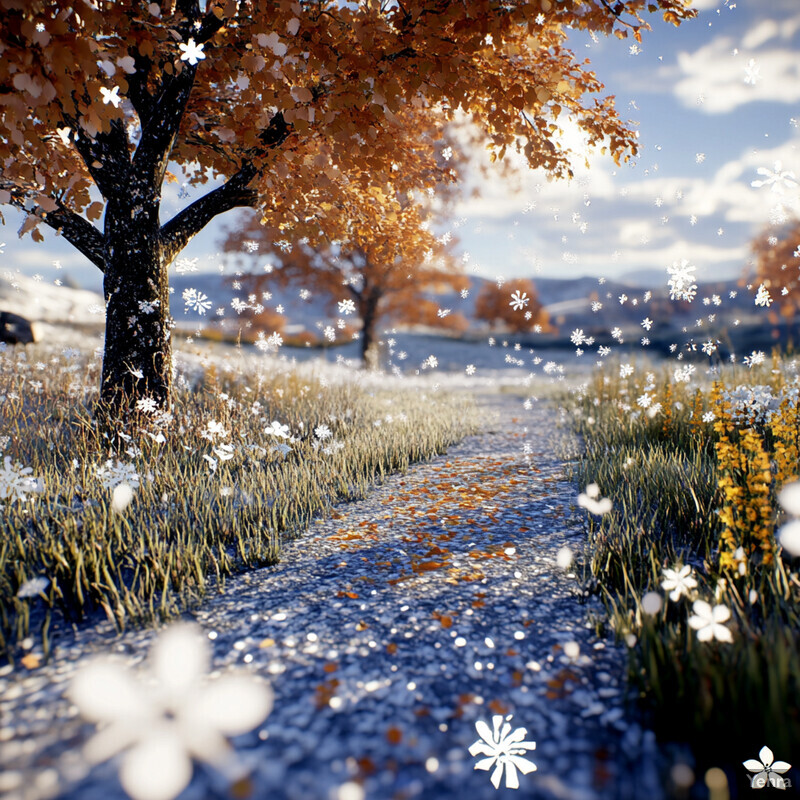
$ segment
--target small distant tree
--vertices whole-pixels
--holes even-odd
[[[771,227],[760,233],[752,243],[752,251],[755,258],[756,281],[762,284],[769,290],[773,301],[777,304],[782,316],[792,318],[800,306],[800,220],[793,220],[777,229]]]
[[[491,327],[498,327],[513,333],[523,333],[531,331],[537,326],[544,330],[550,330],[549,317],[538,298],[533,282],[528,279],[516,279],[504,282],[501,287],[494,282],[486,282],[476,298],[475,311],[476,319],[488,322]]]
[[[368,196],[356,191],[332,214],[313,220],[318,234],[292,243],[285,239],[280,229],[260,224],[256,218],[227,237],[223,249],[240,253],[249,249],[251,259],[269,257],[268,272],[250,273],[238,278],[248,292],[262,292],[272,285],[301,285],[324,297],[328,308],[344,319],[352,313],[361,319],[360,343],[362,360],[369,369],[378,367],[377,328],[380,321],[390,318],[401,323],[431,325],[457,330],[464,330],[469,325],[461,314],[446,314],[426,293],[444,287],[457,290],[467,287],[468,280],[461,274],[447,244],[430,231],[427,209],[420,203],[404,202],[394,193],[371,192]],[[334,239],[325,235],[327,230],[342,238]]]

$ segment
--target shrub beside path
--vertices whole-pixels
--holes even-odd
[[[275,708],[259,729],[234,741],[251,777],[235,786],[236,797],[303,799],[398,798],[652,798],[662,797],[653,737],[625,719],[624,647],[596,636],[588,615],[603,613],[595,597],[582,603],[576,580],[555,563],[560,548],[583,549],[583,513],[573,507],[577,489],[565,479],[561,457],[568,434],[559,427],[556,407],[541,401],[526,411],[520,398],[488,394],[479,399],[486,416],[486,428],[435,459],[388,478],[364,500],[343,505],[284,548],[280,564],[233,578],[192,615],[213,640],[216,670],[231,666],[267,677],[275,693]],[[89,653],[111,650],[135,663],[146,657],[153,631],[133,631],[115,638],[100,630],[81,631],[57,647],[53,661],[36,670],[0,677],[4,734],[0,770],[14,770],[24,788],[12,790],[7,797],[59,797],[78,800],[123,798],[111,763],[85,773],[77,753],[94,728],[81,723],[62,696],[68,681]],[[536,748],[526,754],[538,770],[519,776],[520,789],[494,788],[467,749],[478,739],[475,722],[512,714],[511,727],[525,727]],[[198,770],[181,800],[231,796],[230,789],[203,768]]]

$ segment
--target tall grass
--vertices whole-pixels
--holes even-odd
[[[94,427],[90,412],[98,383],[97,364],[74,354],[52,356],[37,363],[35,350],[29,358],[8,351],[0,357],[0,426],[2,453],[40,479],[43,490],[22,499],[0,500],[4,507],[0,519],[0,655],[13,660],[16,643],[33,632],[40,636],[46,653],[53,618],[75,621],[103,612],[118,628],[168,618],[198,602],[210,588],[236,572],[277,562],[283,538],[299,536],[313,518],[327,512],[335,502],[364,497],[376,480],[440,453],[478,426],[474,405],[461,398],[387,390],[371,393],[353,383],[332,385],[282,369],[269,373],[242,369],[232,360],[207,365],[192,375],[180,375],[171,419],[154,420],[143,429],[102,433]],[[128,483],[134,486],[132,502],[120,510],[114,508],[112,481],[118,462],[129,466]],[[35,577],[46,577],[50,584],[37,598],[17,597],[20,588]],[[265,432],[274,421],[288,427],[287,438]]]
[[[587,564],[603,595],[612,627],[631,645],[629,679],[638,690],[643,714],[662,740],[689,746],[700,774],[711,765],[725,769],[730,786],[749,787],[741,761],[754,757],[765,743],[781,758],[789,760],[800,742],[800,560],[777,548],[774,534],[783,517],[775,496],[790,476],[787,464],[798,460],[784,449],[799,437],[796,366],[777,358],[760,368],[723,367],[702,382],[677,380],[674,373],[643,368],[624,378],[618,373],[599,374],[569,399],[572,425],[582,440],[582,452],[571,465],[572,477],[582,487],[594,481],[613,502],[612,512],[590,520]],[[701,642],[688,622],[696,598],[731,609],[732,642]],[[739,385],[762,385],[787,398],[780,410],[772,402],[772,414],[764,414],[758,404],[736,405],[730,390]],[[664,569],[690,564],[699,586],[674,602],[663,588]],[[660,595],[663,604],[658,611],[642,600],[648,592]],[[645,393],[649,398],[649,409],[637,404]]]

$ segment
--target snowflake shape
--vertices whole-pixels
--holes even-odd
[[[180,43],[178,48],[182,51],[181,60],[186,61],[193,66],[197,64],[199,60],[205,59],[205,55],[203,51],[204,45],[202,44],[196,44],[193,38],[190,38],[187,44]]]
[[[492,719],[492,729],[482,720],[476,721],[476,730],[480,737],[468,748],[471,756],[483,755],[487,757],[474,764],[474,769],[487,770],[494,768],[491,777],[491,781],[495,788],[499,788],[504,772],[506,788],[517,789],[519,785],[517,771],[527,774],[537,769],[537,765],[523,756],[527,751],[535,749],[536,743],[532,741],[524,741],[528,731],[523,727],[512,730],[510,723],[511,714],[504,720],[503,715],[494,715]]]
[[[783,193],[784,188],[797,189],[799,185],[793,172],[782,168],[782,162],[778,160],[774,164],[774,170],[762,167],[757,170],[758,174],[764,176],[764,180],[756,180],[751,182],[751,187],[758,188],[769,186],[771,191],[775,193]]]

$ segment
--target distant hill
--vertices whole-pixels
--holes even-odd
[[[620,327],[627,341],[634,342],[643,337],[668,338],[679,332],[704,338],[723,328],[753,325],[764,326],[766,316],[763,309],[753,306],[754,288],[749,291],[733,280],[698,284],[697,298],[692,303],[674,302],[669,299],[666,273],[659,272],[659,283],[648,289],[622,280],[604,281],[588,276],[565,279],[539,277],[534,279],[537,292],[559,333],[549,338],[554,344],[568,342],[572,330],[580,329],[600,343],[607,341],[613,328]],[[288,288],[270,287],[271,298],[251,297],[244,287],[236,288],[232,278],[218,273],[197,273],[171,275],[171,309],[179,327],[187,332],[223,318],[234,332],[238,329],[236,305],[261,303],[273,310],[281,306],[286,320],[284,331],[290,335],[306,331],[318,335],[320,326],[330,324],[335,315],[329,309],[328,298],[313,292],[304,300],[301,287]],[[7,271],[0,274],[0,310],[11,311],[44,324],[69,324],[102,330],[104,311],[103,297],[95,292],[55,285]],[[466,298],[451,289],[429,295],[443,309],[462,314],[473,323],[469,335],[485,335],[486,327],[474,321],[475,299],[488,279],[470,275],[471,287]],[[184,292],[191,289],[206,296],[212,306],[203,314],[187,309],[183,296]],[[380,327],[403,329],[403,320],[390,320]],[[652,333],[648,333],[642,324],[647,318],[653,321]],[[635,274],[640,277],[656,277],[647,272]],[[335,300],[347,297],[344,291]]]

